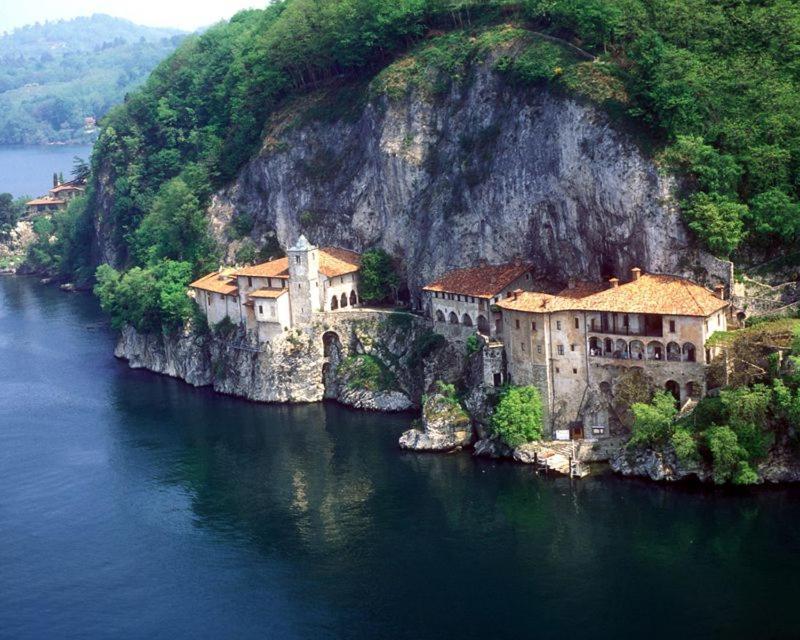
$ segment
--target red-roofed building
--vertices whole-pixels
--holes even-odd
[[[287,256],[230,271],[231,286],[236,290],[238,313],[227,313],[228,317],[257,331],[260,340],[267,341],[290,327],[312,322],[315,313],[340,310],[360,305],[358,289],[361,257],[359,253],[336,247],[317,248],[301,235],[295,245],[287,250]],[[211,274],[190,285],[194,291],[207,291],[209,281],[216,287],[215,274]],[[207,306],[209,321],[219,322],[221,306]],[[212,300],[214,293],[222,300],[221,292],[211,290]],[[203,299],[196,294],[198,301]]]
[[[530,266],[520,262],[495,265],[484,264],[477,267],[457,269],[449,272],[437,280],[423,287],[425,297],[423,302],[427,314],[433,321],[438,330],[453,337],[464,337],[476,331],[488,336],[498,336],[502,329],[501,313],[494,307],[499,301],[508,297],[515,289],[527,289],[531,287],[532,281]]]

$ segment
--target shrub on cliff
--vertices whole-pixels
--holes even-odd
[[[385,301],[391,297],[397,299],[397,288],[400,282],[392,259],[383,249],[372,249],[362,253],[361,263],[359,291],[362,299],[366,301],[379,302]]]
[[[635,403],[631,408],[634,418],[631,437],[629,441],[629,446],[652,446],[667,442],[673,433],[673,421],[677,413],[676,402],[671,393],[659,390],[654,396],[651,403]]]
[[[384,363],[376,357],[368,354],[347,357],[339,366],[339,374],[347,386],[352,389],[360,389],[379,392],[397,389],[397,379]]]
[[[503,391],[492,417],[491,423],[492,433],[510,447],[517,447],[523,444],[541,439],[543,427],[543,408],[540,394],[537,388],[529,386],[509,387]]]

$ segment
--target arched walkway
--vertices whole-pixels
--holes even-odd
[[[490,325],[488,320],[485,316],[481,314],[482,315],[478,315],[477,322],[478,331],[487,336],[490,332]]]
[[[330,306],[331,310],[335,310],[338,309],[339,303],[338,305],[338,300],[337,296],[334,295],[331,300]]]
[[[344,308],[348,306],[348,300],[347,295],[346,293],[342,293],[340,299],[340,305],[343,309]]]
[[[602,348],[600,340],[596,337],[591,337],[589,340],[589,352],[591,356],[598,356],[602,355]]]
[[[441,322],[443,323],[446,321],[445,316],[442,310],[441,309],[437,309],[436,311],[435,318],[437,322]]]
[[[663,344],[657,341],[651,341],[647,346],[647,359],[652,360],[664,360],[664,349]]]
[[[672,394],[675,399],[676,403],[680,403],[680,387],[679,383],[673,380],[668,380],[665,385],[665,390]]]
[[[465,313],[462,317],[462,324],[465,326],[472,327],[473,323],[471,318],[469,314]]]
[[[644,354],[645,350],[644,345],[640,340],[634,340],[629,343],[629,351],[631,359],[641,360],[644,359]]]
[[[449,323],[455,325],[459,324],[458,318],[455,312],[451,311],[449,314]]]
[[[614,345],[612,338],[606,338],[604,341],[604,355],[609,356],[613,355]]]
[[[675,342],[669,342],[666,349],[667,353],[667,361],[681,361],[681,348],[679,344]]]
[[[628,346],[626,341],[622,339],[617,339],[615,345],[614,358],[628,359],[629,356],[628,351]]]
[[[696,362],[696,350],[695,346],[691,343],[684,343],[683,348],[683,360],[687,362]]]
[[[350,294],[349,298],[350,306],[356,306],[358,303],[357,295],[354,289]]]

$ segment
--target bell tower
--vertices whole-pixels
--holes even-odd
[[[305,236],[301,235],[293,246],[287,250],[289,277],[289,292],[292,322],[293,325],[310,323],[314,312],[320,310],[319,268],[319,249],[310,243]]]

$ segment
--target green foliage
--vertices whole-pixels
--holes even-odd
[[[396,292],[399,281],[392,259],[383,249],[372,249],[362,253],[359,290],[362,300],[378,302],[387,300],[391,296],[396,297]]]
[[[654,395],[651,403],[635,403],[631,408],[634,418],[632,435],[629,441],[629,446],[652,446],[667,442],[673,433],[673,420],[678,412],[674,398],[669,392],[659,391]]]
[[[0,238],[7,236],[15,227],[24,210],[24,202],[20,199],[15,200],[12,194],[8,193],[0,193]]]
[[[258,248],[254,242],[250,238],[246,238],[237,250],[235,257],[237,264],[251,264],[257,261],[258,255]]]
[[[738,442],[745,452],[747,459],[752,460],[762,458],[766,455],[769,442],[764,430],[767,420],[772,400],[772,389],[762,384],[757,384],[751,387],[741,387],[734,389],[723,390],[719,396],[728,413],[728,425],[737,436]]]
[[[208,222],[195,191],[180,177],[171,180],[162,187],[153,203],[151,211],[147,214],[134,234],[134,241],[137,255],[143,264],[153,264],[165,259],[188,262],[195,266],[196,273],[214,266],[214,250],[208,234]]]
[[[466,343],[466,347],[467,355],[470,356],[476,353],[481,350],[481,343],[476,333],[467,337]]]
[[[237,212],[232,219],[231,228],[235,239],[241,239],[249,236],[252,231],[255,224],[255,220],[253,216],[247,212]]]
[[[114,328],[120,329],[128,323],[140,332],[152,332],[161,329],[169,330],[178,328],[193,316],[193,304],[187,293],[187,287],[192,278],[190,263],[164,260],[147,268],[135,267],[122,274],[108,265],[101,265],[97,270],[94,291],[100,301],[102,309],[111,316],[111,323]]]
[[[395,376],[381,360],[371,354],[361,354],[346,358],[339,366],[339,373],[346,382],[349,388],[373,391],[387,391],[397,389],[397,381]]]
[[[732,482],[736,484],[751,484],[757,482],[757,477],[747,461],[747,451],[739,443],[737,435],[730,427],[714,425],[706,433],[707,443],[712,456],[714,473],[714,482],[719,483]]]
[[[748,209],[746,205],[738,203],[724,196],[699,192],[692,196],[684,206],[684,216],[688,223],[689,228],[704,242],[713,254],[723,257],[728,257],[739,245],[744,237],[744,229],[743,220],[748,216]]]
[[[677,456],[679,461],[685,464],[699,460],[699,455],[696,441],[692,433],[684,428],[679,427],[675,429],[670,438],[670,442]]]
[[[65,21],[49,22],[21,28],[0,38],[0,144],[36,144],[60,142],[85,142],[94,138],[94,130],[85,126],[84,118],[88,116],[100,117],[143,82],[152,69],[180,43],[182,36],[175,30],[141,27],[122,20],[101,15]]]
[[[800,203],[790,197],[781,188],[772,188],[753,197],[749,204],[749,210],[745,218],[749,228],[753,229],[755,238],[763,244],[768,245],[776,241],[795,246],[800,229]]]
[[[742,167],[738,165],[734,157],[729,154],[722,154],[712,146],[705,143],[701,137],[688,135],[678,135],[676,141],[664,151],[662,159],[674,172],[681,173],[694,181],[696,187],[706,192],[711,192],[721,194],[732,194],[743,172]]]
[[[446,340],[444,336],[429,329],[427,329],[416,336],[412,344],[411,352],[409,358],[409,367],[416,368],[422,366],[424,360],[446,344]]]
[[[573,61],[562,46],[544,40],[534,40],[519,56],[503,56],[495,63],[495,69],[502,74],[507,75],[513,82],[525,86],[534,86],[545,83],[554,79],[562,74],[564,67]]]
[[[491,423],[492,433],[510,447],[517,447],[525,443],[541,439],[543,426],[543,408],[540,394],[537,388],[528,386],[521,387],[508,387],[503,392],[492,416]]]

